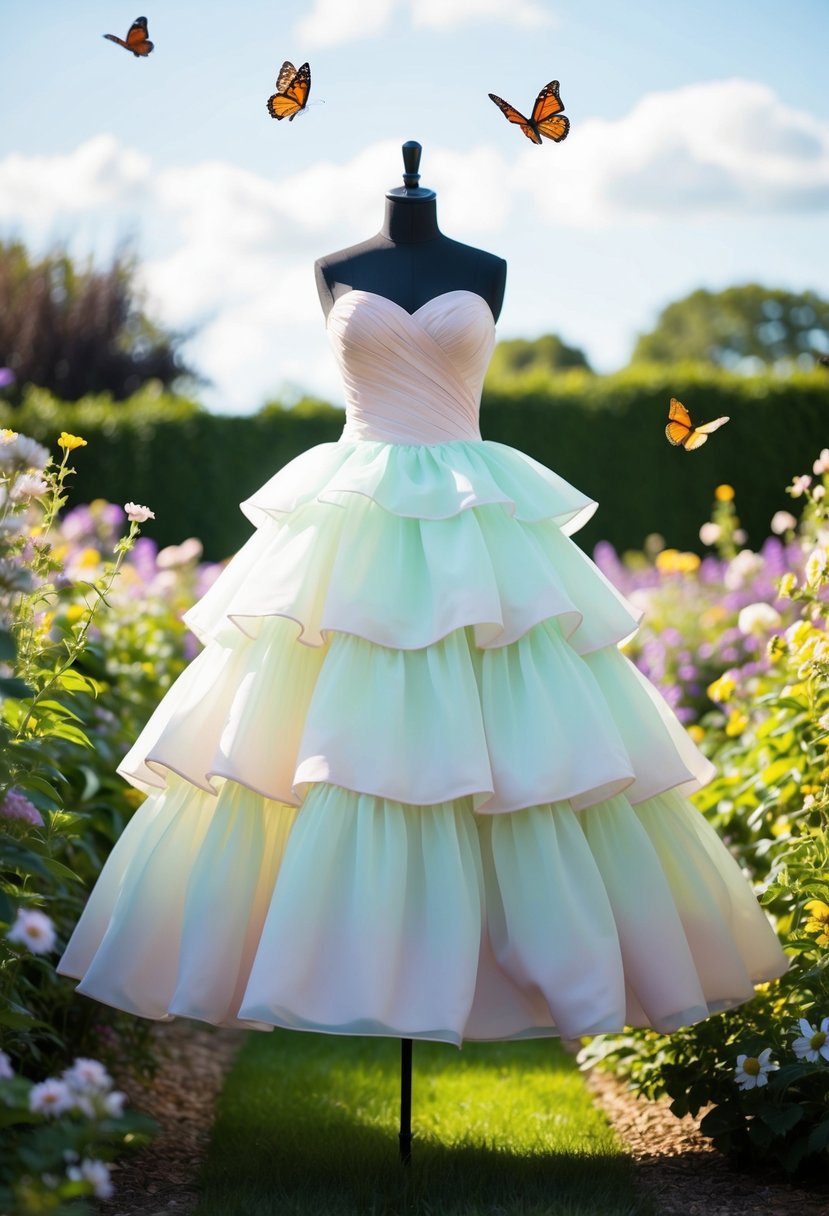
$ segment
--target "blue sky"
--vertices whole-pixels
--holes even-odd
[[[501,338],[553,332],[584,348],[598,370],[624,365],[637,334],[651,326],[660,307],[700,285],[716,289],[742,280],[829,293],[829,91],[824,87],[829,11],[827,0],[657,2],[648,0],[309,0],[299,2],[147,0],[0,0],[3,65],[0,88],[0,237],[20,236],[38,250],[62,240],[77,254],[106,258],[120,240],[134,243],[152,310],[162,321],[193,333],[187,355],[213,382],[203,397],[214,410],[249,413],[275,392],[310,390],[337,399],[337,382],[313,286],[313,258],[371,235],[381,225],[384,191],[400,182],[400,143],[413,138],[424,144],[423,183],[437,189],[440,224],[449,236],[497,252],[509,260],[507,296],[499,328]],[[572,126],[567,142],[535,148],[487,100],[493,90],[526,110],[549,79],[557,77]],[[283,58],[311,62],[313,106],[291,124],[271,121],[264,108]],[[140,62],[100,36],[125,33],[142,3],[156,50]]]

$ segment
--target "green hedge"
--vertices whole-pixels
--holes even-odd
[[[808,472],[821,448],[829,445],[829,376],[818,370],[782,377],[767,374],[749,378],[698,365],[639,366],[605,377],[571,371],[552,379],[487,385],[482,413],[482,431],[487,437],[524,449],[601,503],[591,523],[577,536],[588,551],[600,539],[610,540],[618,549],[639,548],[647,534],[659,532],[670,546],[703,552],[698,535],[699,525],[710,517],[714,487],[725,482],[735,487],[737,511],[753,545],[759,545],[768,535],[771,515],[779,508],[792,508],[792,501],[780,490],[797,474]],[[725,414],[732,420],[701,448],[691,453],[669,446],[664,433],[670,397],[683,401],[696,424]]]
[[[829,378],[821,370],[783,378],[769,375],[747,378],[692,365],[672,368],[640,366],[603,378],[579,371],[486,384],[482,412],[484,437],[521,448],[600,501],[600,510],[578,539],[588,549],[601,538],[621,549],[639,547],[647,534],[659,531],[671,546],[700,549],[697,529],[709,517],[714,488],[723,481],[736,487],[738,511],[754,545],[763,542],[774,510],[792,505],[780,490],[796,474],[808,472],[818,451],[829,443]],[[91,398],[64,404],[40,390],[31,390],[19,410],[0,405],[0,425],[12,426],[53,447],[61,428],[83,436],[90,444],[72,455],[77,472],[75,502],[102,497],[121,503],[128,499],[150,505],[158,517],[146,532],[163,545],[198,535],[208,558],[222,558],[234,552],[252,531],[237,505],[289,460],[313,444],[337,440],[343,425],[342,410],[314,400],[286,410],[274,403],[251,417],[211,415],[194,403],[147,391],[122,404]],[[670,447],[664,434],[669,397],[681,398],[698,422],[727,413],[732,421],[696,453]]]

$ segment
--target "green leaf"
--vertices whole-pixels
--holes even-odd
[[[706,1114],[700,1123],[700,1131],[705,1135],[712,1138],[738,1130],[744,1122],[744,1118],[740,1111],[734,1107],[723,1105],[715,1108]]]
[[[771,1144],[776,1134],[766,1123],[755,1117],[749,1125],[748,1132],[750,1140],[761,1149],[767,1149]]]
[[[770,1105],[761,1109],[759,1113],[759,1117],[765,1125],[778,1135],[783,1135],[797,1124],[802,1119],[804,1111],[801,1107],[791,1104],[776,1106]]]
[[[45,709],[64,717],[81,723],[83,719],[56,700],[44,700],[38,702],[35,708],[35,712]]]
[[[813,1128],[808,1138],[808,1150],[813,1153],[818,1153],[829,1147],[829,1119],[825,1119]]]
[[[49,737],[60,738],[88,748],[94,748],[87,735],[80,728],[68,723],[62,723],[51,728],[48,733]]]
[[[23,699],[33,696],[36,691],[21,679],[16,677],[0,677],[0,697],[6,697],[18,699]]]
[[[19,788],[31,790],[39,792],[55,804],[59,808],[63,806],[63,798],[53,785],[41,777],[33,774],[28,774],[16,780],[16,784]]]
[[[73,882],[82,883],[82,878],[64,864],[56,859],[52,858],[45,858],[44,863],[48,871],[55,877],[68,879]]]
[[[15,1010],[6,1010],[0,1009],[0,1024],[9,1028],[18,1030],[29,1029],[46,1024],[35,1017],[35,1016],[25,1011]]]
[[[59,678],[59,682],[62,687],[69,691],[81,691],[90,693],[96,696],[99,690],[97,682],[72,668],[68,668]]]

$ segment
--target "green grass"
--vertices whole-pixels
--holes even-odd
[[[577,1069],[555,1041],[468,1045],[461,1052],[442,1044],[414,1043],[413,1162],[405,1169],[398,1160],[399,1041],[278,1031],[250,1036],[224,1086],[202,1184],[202,1198],[196,1216],[646,1216],[653,1209],[635,1189],[632,1167],[603,1117],[592,1104]]]

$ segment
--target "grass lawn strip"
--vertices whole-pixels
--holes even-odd
[[[276,1031],[272,1034],[252,1034],[231,1071],[219,1101],[210,1150],[201,1176],[202,1194],[196,1216],[506,1216],[650,1216],[651,1201],[637,1191],[631,1159],[588,1094],[583,1079],[559,1044],[553,1040],[467,1045],[461,1052],[444,1044],[415,1043],[413,1094],[414,1153],[412,1166],[405,1170],[398,1161],[399,1041]]]

